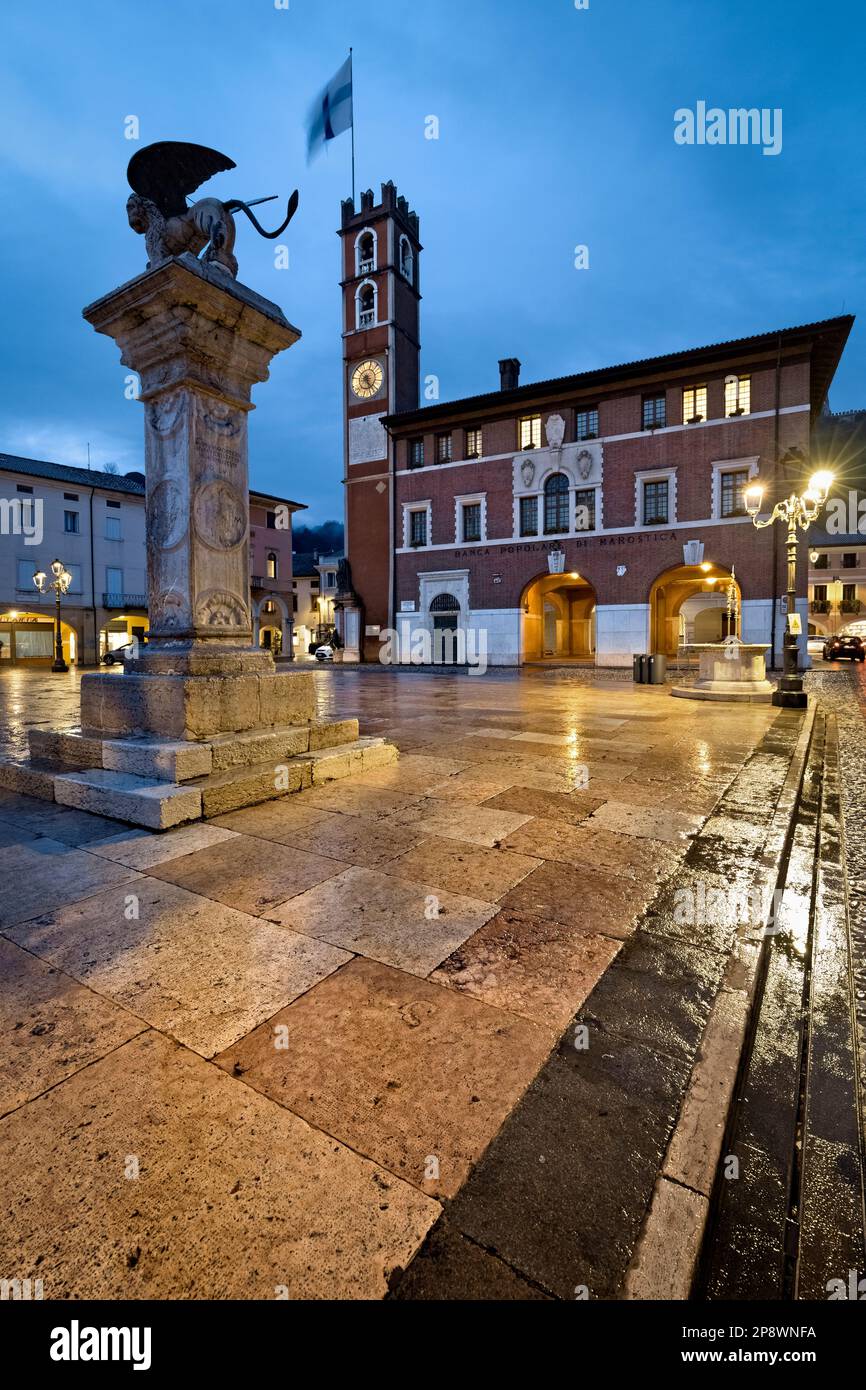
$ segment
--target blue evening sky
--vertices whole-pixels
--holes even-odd
[[[80,308],[144,268],[144,244],[125,223],[126,163],[138,146],[124,138],[124,118],[138,116],[142,142],[184,138],[221,148],[239,167],[205,186],[216,195],[250,198],[300,188],[301,208],[287,235],[292,265],[276,270],[272,247],[243,222],[237,239],[242,281],[281,304],[304,338],[274,364],[270,382],[255,389],[250,441],[252,485],[308,503],[311,523],[342,516],[339,206],[350,190],[349,136],[342,136],[308,169],[304,130],[309,103],[354,46],[358,190],[392,178],[420,215],[423,242],[422,371],[438,375],[444,400],[495,388],[499,357],[518,355],[526,382],[863,309],[865,21],[861,4],[846,0],[591,0],[583,11],[570,0],[452,0],[395,4],[374,0],[292,0],[285,11],[269,0],[84,0],[73,5],[4,0],[0,20],[0,171],[3,307],[0,450],[76,464],[116,462],[122,471],[143,465],[141,406],[125,399],[118,351],[81,320]],[[768,158],[756,147],[679,146],[673,140],[675,109],[707,105],[783,108],[783,152]],[[866,406],[864,326],[858,321],[831,394],[834,410]],[[577,244],[589,246],[590,270],[573,268]],[[439,117],[439,141],[425,140],[425,117]],[[262,209],[265,225],[276,225],[278,203]]]

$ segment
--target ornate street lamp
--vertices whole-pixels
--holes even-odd
[[[765,488],[757,480],[745,489],[745,506],[757,529],[772,525],[776,521],[782,521],[787,525],[788,608],[784,647],[783,674],[778,688],[771,697],[775,706],[802,708],[808,703],[798,668],[798,647],[796,625],[793,621],[796,610],[796,578],[798,527],[805,531],[817,518],[833,483],[833,474],[821,470],[813,476],[805,492],[799,495],[793,492],[786,500],[777,503],[769,517],[761,518],[760,513]]]
[[[72,577],[61,561],[55,559],[49,568],[53,577],[50,581],[44,571],[37,571],[33,576],[33,581],[40,594],[54,590],[56,603],[55,616],[55,657],[51,668],[52,672],[65,672],[69,669],[63,657],[62,632],[60,612],[61,596],[66,594],[72,581]]]

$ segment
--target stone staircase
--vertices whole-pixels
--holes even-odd
[[[165,740],[147,736],[117,739],[77,727],[58,731],[29,730],[30,761],[0,763],[0,783],[4,788],[155,830],[214,816],[394,763],[398,750],[382,738],[360,738],[357,719],[349,719],[270,727],[194,740]]]

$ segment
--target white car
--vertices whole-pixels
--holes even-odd
[[[334,658],[334,648],[327,644],[317,647],[315,654],[316,660],[322,662],[333,662]]]
[[[809,655],[814,658],[823,656],[823,650],[826,639],[824,636],[814,635],[808,637],[807,646]]]

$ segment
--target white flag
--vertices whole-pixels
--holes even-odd
[[[352,61],[351,55],[325,88],[311,108],[308,124],[308,162],[330,141],[353,126]]]

